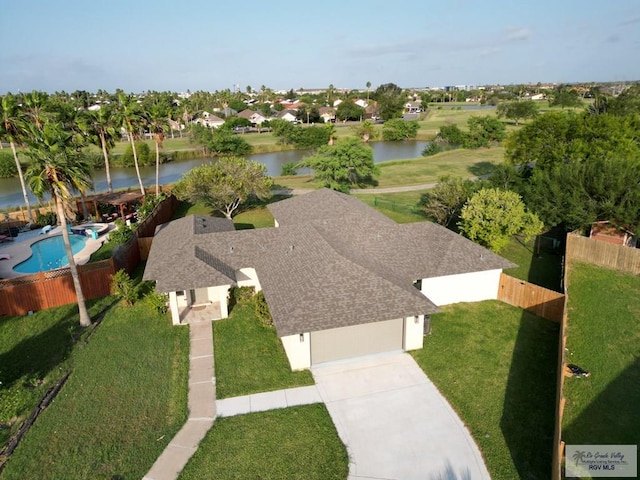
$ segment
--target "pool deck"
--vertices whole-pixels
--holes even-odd
[[[0,278],[6,279],[19,277],[32,274],[27,274],[14,271],[13,267],[29,258],[32,254],[31,245],[36,242],[50,237],[63,235],[60,227],[52,228],[47,234],[42,234],[40,229],[34,230],[27,232],[21,233],[12,241],[0,243],[0,255],[7,254],[12,258],[0,260]],[[74,256],[77,265],[82,265],[88,262],[91,255],[101,247],[103,243],[108,240],[108,232],[94,240],[88,236],[86,246]],[[110,224],[110,230],[115,227]]]

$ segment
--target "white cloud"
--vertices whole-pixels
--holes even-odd
[[[510,27],[506,29],[506,41],[523,41],[527,40],[531,37],[532,33],[530,29],[521,27]]]

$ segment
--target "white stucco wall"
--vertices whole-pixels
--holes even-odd
[[[311,344],[310,333],[303,333],[302,340],[299,334],[281,337],[281,340],[288,358],[292,371],[309,369],[311,365]]]
[[[177,296],[176,292],[169,292],[169,304],[172,320],[172,325],[180,325],[180,310]]]
[[[422,279],[422,285],[421,292],[435,304],[439,306],[444,305],[461,302],[473,302],[493,299],[497,299],[501,269],[485,271]]]
[[[207,288],[208,293],[208,297],[211,302],[219,302],[220,306],[221,314],[221,318],[227,318],[229,314],[228,305],[228,296],[231,285],[223,285],[221,286],[215,286]]]
[[[260,282],[258,278],[256,270],[253,268],[241,268],[236,274],[236,279],[238,287],[254,287],[256,293],[262,290]]]
[[[420,349],[423,348],[424,326],[424,315],[419,315],[415,317],[406,317],[404,320],[404,326],[403,347],[404,351]]]

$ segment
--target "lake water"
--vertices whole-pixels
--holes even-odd
[[[377,163],[393,160],[415,158],[420,157],[422,151],[429,142],[421,141],[406,141],[402,142],[374,142],[369,144],[373,148],[374,160]],[[306,150],[293,150],[289,151],[250,155],[249,158],[265,165],[269,176],[279,176],[283,165],[289,162],[298,162],[311,152]],[[185,172],[212,159],[193,159],[177,162],[171,162],[160,165],[160,185],[173,183],[180,179]],[[6,179],[0,179],[0,209],[24,204],[22,193],[18,177]],[[111,175],[113,189],[133,188],[137,190],[138,184],[135,169],[131,168],[111,168]],[[140,167],[143,182],[146,187],[155,186],[155,166]],[[96,170],[94,174],[95,192],[106,192],[106,180],[104,170]],[[31,202],[33,206],[38,203],[35,197],[30,193]],[[301,169],[300,174],[309,173]]]

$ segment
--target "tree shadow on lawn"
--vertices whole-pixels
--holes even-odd
[[[467,169],[473,176],[478,177],[482,177],[491,173],[492,173],[495,168],[495,164],[491,162],[485,161],[481,161],[473,164],[467,167]]]
[[[118,301],[112,300],[104,305],[99,312],[92,312],[93,327],[83,329],[79,324],[77,309],[77,304],[71,304],[60,308],[64,308],[65,312],[61,317],[62,319],[46,330],[22,340],[10,350],[0,354],[0,386],[9,388],[17,381],[23,378],[30,383],[23,385],[27,388],[37,387],[47,375],[67,359],[75,344],[96,325]],[[11,317],[2,321],[12,321]],[[88,301],[89,305],[96,301]]]
[[[556,393],[557,354],[559,330],[559,324],[536,316],[523,310],[512,358],[506,389],[500,426],[513,461],[521,479],[550,479],[552,459]]]

